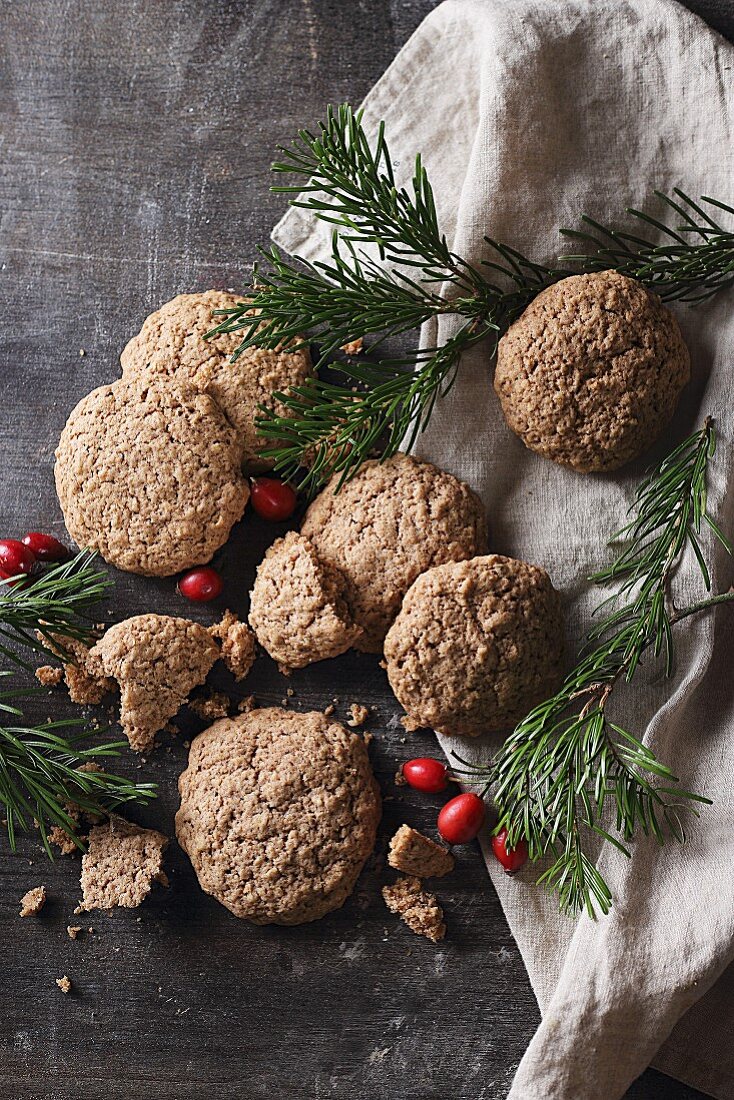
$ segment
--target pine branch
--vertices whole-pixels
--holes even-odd
[[[111,742],[84,748],[90,734],[83,719],[50,721],[36,725],[27,725],[16,703],[18,699],[36,697],[40,692],[30,688],[0,691],[0,711],[11,718],[0,722],[0,803],[3,807],[11,849],[15,849],[18,832],[29,830],[34,821],[38,824],[47,854],[53,859],[48,832],[56,825],[81,848],[76,822],[69,808],[71,803],[88,814],[104,814],[130,802],[145,802],[155,797],[156,784],[138,783],[108,771],[79,771],[83,765],[103,762],[118,755],[125,742]],[[11,673],[2,671],[0,677],[7,677]]]
[[[258,430],[271,444],[267,452],[278,471],[292,477],[299,465],[312,466],[306,481],[310,490],[318,488],[334,469],[349,479],[374,448],[386,457],[395,452],[404,433],[413,438],[426,426],[437,396],[447,389],[456,372],[462,351],[488,336],[492,355],[498,338],[542,288],[571,273],[614,268],[653,287],[666,299],[699,302],[734,283],[734,234],[713,220],[713,208],[734,215],[734,208],[709,198],[696,203],[677,188],[671,197],[656,193],[681,225],[676,229],[639,211],[627,211],[654,232],[655,240],[607,227],[584,216],[584,230],[561,230],[585,246],[581,254],[561,258],[555,267],[537,263],[506,244],[485,237],[489,254],[477,268],[453,252],[440,228],[432,187],[419,155],[409,187],[398,188],[383,125],[379,126],[374,144],[367,139],[359,113],[344,105],[330,109],[315,134],[303,129],[272,170],[279,176],[292,175],[296,182],[272,189],[305,197],[289,200],[334,227],[331,258],[327,263],[285,259],[274,247],[261,253],[267,269],[257,268],[253,288],[239,306],[222,312],[224,319],[214,332],[240,332],[243,337],[235,357],[251,346],[274,348],[309,337],[321,343],[321,366],[337,349],[361,336],[367,340],[367,352],[373,356],[386,341],[406,335],[433,318],[453,314],[463,320],[448,349],[436,354],[415,349],[357,370],[353,364],[344,366],[345,386],[316,382],[282,397],[285,416],[263,408]],[[355,396],[351,387],[356,380],[365,394]]]
[[[705,587],[710,588],[709,573],[698,541],[704,521],[729,553],[732,548],[706,510],[706,470],[716,447],[713,424],[709,421],[670,454],[645,480],[636,493],[631,521],[617,536],[627,543],[612,565],[591,577],[598,584],[619,583],[619,590],[601,606],[607,613],[589,634],[587,648],[555,696],[534,708],[514,730],[489,768],[472,767],[466,774],[487,788],[496,783],[494,798],[498,808],[498,828],[507,827],[511,846],[524,836],[533,861],[548,855],[554,860],[538,881],[557,893],[562,910],[607,913],[612,903],[610,889],[585,852],[584,840],[592,830],[629,855],[626,845],[640,831],[664,842],[666,829],[682,842],[684,835],[678,811],[709,800],[679,787],[679,780],[638,738],[608,717],[609,703],[622,680],[631,681],[646,651],[666,655],[666,674],[672,671],[674,625],[683,619],[734,598],[734,591],[707,598],[683,610],[670,609],[667,591],[669,579],[687,546],[691,546]]]
[[[560,230],[564,235],[579,240],[584,246],[583,253],[562,257],[566,262],[579,264],[584,271],[614,269],[652,287],[663,300],[695,303],[704,301],[734,284],[734,232],[721,226],[712,218],[712,207],[734,217],[734,207],[705,196],[697,203],[677,187],[671,197],[657,190],[655,195],[672,215],[681,218],[680,223],[673,227],[639,210],[628,208],[627,213],[643,223],[645,230],[649,225],[661,240],[651,241],[634,234],[609,228],[586,216],[581,218],[588,230]]]
[[[37,636],[52,642],[56,651],[63,650],[63,639],[88,641],[93,633],[93,623],[90,617],[91,610],[112,587],[112,581],[95,564],[96,555],[88,551],[83,551],[70,561],[53,566],[28,583],[25,578],[18,578],[21,583],[5,585],[0,591],[0,636],[8,643],[38,652],[45,652],[44,644]],[[13,662],[27,668],[31,667],[10,645],[0,642],[0,652]]]

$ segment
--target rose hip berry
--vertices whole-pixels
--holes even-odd
[[[438,760],[433,758],[424,757],[412,759],[403,764],[402,773],[407,783],[413,788],[426,793],[438,793],[446,789],[448,782],[448,771],[446,765]]]
[[[486,814],[486,807],[484,801],[475,794],[468,792],[454,797],[445,804],[438,815],[438,830],[442,838],[449,844],[461,844],[469,842],[475,838],[483,825]]]
[[[22,543],[31,550],[37,560],[45,562],[55,562],[64,560],[68,555],[68,550],[66,546],[53,536],[42,532],[33,531],[23,536]]]
[[[294,490],[290,485],[275,478],[261,477],[253,479],[251,486],[251,500],[254,511],[264,519],[274,522],[286,521],[293,513],[297,503],[297,496]]]
[[[20,574],[30,574],[36,561],[36,556],[30,548],[17,539],[2,539],[0,543],[0,571],[5,579]]]
[[[507,841],[508,837],[507,828],[502,828],[492,839],[492,848],[495,856],[508,874],[514,874],[528,861],[528,843],[523,839],[518,840],[515,848],[510,848]]]
[[[185,573],[178,583],[178,589],[185,598],[195,602],[207,602],[214,599],[220,595],[223,589],[223,581],[217,570],[212,567],[200,567]]]

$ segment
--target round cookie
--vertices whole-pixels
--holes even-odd
[[[673,416],[680,394],[690,377],[690,359],[677,322],[658,296],[634,280],[611,270],[565,278],[541,292],[499,341],[494,386],[508,424],[529,449],[581,472],[610,471],[634,459],[652,443]]]
[[[413,728],[427,727],[449,735],[473,736],[511,728],[537,704],[558,690],[562,677],[563,633],[560,599],[545,570],[514,559],[491,555],[437,567],[420,576],[406,595],[401,611],[384,641],[388,679]]]
[[[424,571],[443,562],[462,560],[487,551],[486,519],[481,501],[465,483],[433,465],[400,453],[383,462],[369,461],[335,494],[338,474],[308,508],[301,531],[312,542],[320,558],[346,576],[346,597],[354,620],[364,629],[364,636],[355,642],[355,648],[377,653],[410,585]]]
[[[290,532],[270,547],[259,567],[251,595],[249,622],[259,642],[273,659],[290,668],[301,668],[313,662],[337,656],[350,648],[363,632],[351,618],[344,596],[347,581],[335,568],[320,561],[313,546],[307,538],[294,532]]]
[[[210,560],[215,551],[226,541],[233,525],[242,515],[249,496],[249,486],[240,469],[241,446],[235,432],[213,400],[189,387],[167,383],[121,382],[96,389],[80,401],[68,419],[56,451],[55,484],[69,534],[79,546],[92,548],[120,569],[142,574],[166,576]]]
[[[242,340],[243,333],[218,334],[205,341],[204,336],[225,318],[213,316],[213,310],[229,309],[242,302],[242,296],[211,290],[201,293],[179,295],[147,317],[140,332],[130,340],[120,356],[124,379],[138,378],[145,373],[190,384],[213,397],[237,431],[243,445],[244,461],[251,471],[266,469],[269,465],[258,453],[268,444],[256,434],[255,419],[260,413],[259,405],[265,405],[285,416],[285,408],[273,399],[273,393],[300,384],[311,374],[312,364],[307,348],[290,351],[274,351],[261,348],[246,349],[234,363],[231,358]]]
[[[363,739],[318,712],[300,713],[269,707],[216,722],[192,741],[188,766],[179,779],[181,802],[176,818],[176,836],[190,858],[202,889],[216,898],[235,915],[258,924],[292,925],[314,920],[341,906],[351,893],[362,868],[373,847],[380,814],[380,798]]]

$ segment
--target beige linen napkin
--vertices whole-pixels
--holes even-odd
[[[443,226],[456,252],[474,262],[482,258],[486,233],[545,261],[558,254],[558,225],[576,225],[581,211],[609,222],[631,205],[656,213],[653,188],[734,199],[734,49],[674,0],[447,0],[425,20],[365,101],[368,128],[384,117],[389,142],[405,183],[420,150],[431,177]],[[684,848],[639,840],[629,861],[608,844],[600,845],[599,863],[616,896],[611,916],[597,920],[560,918],[554,899],[535,886],[532,869],[509,880],[490,856],[488,868],[527,966],[544,1018],[512,1085],[511,1100],[615,1100],[649,1063],[725,1100],[734,1099],[734,968],[725,969],[734,957],[734,680],[730,669],[734,610],[727,608],[677,627],[677,671],[668,683],[655,670],[641,672],[617,713],[675,768],[685,785],[715,799],[698,820],[688,821],[689,841]],[[734,290],[699,308],[675,307],[692,354],[693,376],[674,424],[644,460],[613,476],[581,476],[528,453],[506,427],[491,387],[491,365],[485,348],[465,355],[454,391],[441,403],[415,451],[464,478],[484,496],[494,550],[545,565],[566,600],[570,645],[585,631],[595,598],[583,577],[610,557],[605,538],[618,527],[644,466],[712,414],[722,441],[712,469],[710,507],[730,534],[734,529],[734,494],[727,492],[733,462]],[[314,260],[328,253],[328,229],[291,210],[273,233],[277,244]],[[723,590],[731,581],[731,564],[707,540],[706,551],[714,561],[714,586]],[[695,569],[684,563],[680,598],[699,592]],[[425,345],[445,340],[453,329],[451,320],[421,334]],[[460,750],[487,759],[492,745],[479,742]]]

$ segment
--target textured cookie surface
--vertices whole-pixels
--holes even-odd
[[[612,470],[635,458],[652,443],[673,416],[681,390],[690,378],[689,354],[674,316],[653,293],[634,280],[613,271],[568,277],[543,291],[500,339],[494,385],[508,423],[529,449],[581,472]]]
[[[289,667],[296,668],[343,653],[360,638],[362,631],[353,621],[344,596],[347,581],[334,567],[320,560],[312,544],[305,536],[290,532],[270,547],[258,569],[251,597],[249,621],[260,643],[273,659]]]
[[[487,551],[486,521],[481,501],[462,481],[428,463],[400,454],[384,462],[370,461],[335,495],[336,477],[308,508],[301,532],[311,540],[320,558],[341,571],[347,581],[346,596],[353,618],[366,632],[355,648],[379,653],[384,637],[399,609],[404,594],[419,574],[437,564],[469,558]]]
[[[274,400],[273,393],[301,383],[312,371],[308,350],[280,351],[251,348],[242,353],[234,363],[230,360],[241,341],[243,333],[218,334],[205,341],[204,336],[225,318],[213,315],[213,311],[231,308],[242,302],[242,297],[219,291],[211,290],[203,293],[179,295],[149,316],[145,321],[139,334],[130,340],[121,356],[124,378],[135,378],[146,372],[188,383],[212,396],[236,429],[243,446],[245,463],[253,469],[266,467],[258,452],[265,445],[256,433],[255,420],[260,413],[259,405],[263,404],[284,414],[284,408]]]
[[[168,881],[163,868],[163,854],[169,839],[155,830],[141,828],[115,817],[110,822],[90,829],[88,848],[82,859],[81,883],[83,894],[80,911],[118,907],[136,908],[147,896],[155,882],[167,887]]]
[[[392,689],[414,725],[432,728],[441,733],[470,736],[509,728],[558,687],[562,673],[563,639],[560,600],[545,570],[514,559],[493,555],[441,566],[421,575],[406,595],[401,611],[384,642],[388,676]]]
[[[454,856],[445,848],[404,823],[391,839],[388,854],[388,865],[408,875],[419,878],[430,877],[441,877],[453,870],[455,863]]]
[[[233,525],[242,516],[250,491],[240,469],[241,446],[234,430],[211,398],[190,388],[161,382],[155,386],[120,381],[93,391],[80,401],[69,417],[56,452],[56,486],[68,532],[79,546],[95,549],[108,561],[122,569],[146,575],[167,575],[209,561],[215,551],[225,542]]]
[[[238,916],[259,924],[272,923],[290,925],[313,920],[344,904],[374,844],[381,799],[362,738],[318,712],[297,713],[271,707],[217,722],[192,741],[188,766],[179,779],[181,802],[176,818],[177,838],[192,862],[202,888]]]
[[[187,619],[153,614],[146,614],[130,618],[110,628],[88,654],[89,667],[117,680],[121,693],[120,723],[134,751],[145,751],[152,746],[155,736],[185,703],[192,689],[202,683],[219,655],[219,649],[209,630]]]
[[[383,900],[390,910],[399,916],[412,931],[434,942],[438,942],[445,937],[446,929],[443,912],[435,895],[423,889],[420,880],[414,877],[399,878],[396,883],[382,887]]]

